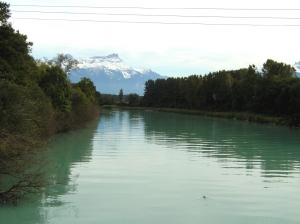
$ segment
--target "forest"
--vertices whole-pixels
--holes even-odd
[[[16,202],[28,193],[36,193],[42,191],[44,187],[53,184],[46,174],[49,167],[49,162],[42,157],[42,153],[45,147],[45,140],[55,133],[75,129],[84,125],[99,113],[99,107],[98,102],[101,94],[97,92],[93,83],[90,79],[84,78],[78,83],[71,83],[68,78],[68,73],[71,68],[76,67],[76,61],[69,60],[64,54],[58,54],[56,63],[42,63],[36,60],[30,55],[33,44],[27,40],[27,36],[14,29],[8,21],[10,17],[9,4],[0,1],[0,202]]]
[[[236,70],[225,71],[225,70],[214,72],[204,75],[192,75],[188,77],[180,78],[173,78],[153,80],[148,80],[145,84],[145,90],[142,105],[148,107],[159,107],[215,111],[236,111],[253,113],[284,118],[288,123],[288,125],[299,127],[300,123],[300,78],[296,76],[296,71],[293,67],[282,62],[279,62],[269,59],[263,65],[262,71],[258,71],[255,65],[251,65],[247,68]]]

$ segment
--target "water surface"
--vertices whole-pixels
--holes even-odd
[[[298,129],[201,116],[197,116],[141,111],[103,110],[100,119],[95,121],[87,129],[57,135],[49,143],[49,154],[60,167],[53,174],[53,178],[69,178],[73,181],[47,189],[47,193],[34,202],[23,202],[16,206],[0,206],[0,223],[150,223],[223,223],[300,223],[299,203],[300,199],[300,142]]]

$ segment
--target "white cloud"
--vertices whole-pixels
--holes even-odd
[[[106,21],[164,22],[179,23],[187,22],[211,24],[223,23],[266,24],[300,24],[299,20],[259,19],[202,18],[126,16],[49,14],[30,13],[12,11],[12,25],[22,33],[27,34],[29,41],[34,41],[33,56],[38,58],[43,56],[51,57],[59,53],[69,53],[79,58],[97,55],[106,55],[117,52],[123,60],[133,67],[145,67],[150,68],[165,75],[174,76],[187,76],[191,74],[202,74],[212,71],[224,69],[238,69],[242,67],[246,67],[250,64],[260,65],[269,58],[291,64],[300,60],[298,53],[300,41],[300,31],[298,27],[241,26],[191,25],[171,25],[140,23],[142,24],[93,22],[75,22],[15,19],[32,17],[39,18],[65,18],[72,19]],[[193,0],[187,1],[170,1],[154,0],[149,2],[132,0],[125,1],[115,0],[103,2],[87,0],[84,2],[75,0],[45,1],[29,0],[25,2],[20,0],[10,0],[12,10],[68,11],[79,12],[125,14],[151,14],[197,16],[205,15],[257,17],[297,17],[297,11],[242,11],[220,10],[159,10],[123,9],[51,8],[18,7],[13,5],[31,4],[46,5],[61,5],[111,6],[165,7],[214,8],[300,8],[300,2],[290,0],[289,4],[278,0],[252,1],[248,0],[242,1],[233,0],[225,1],[218,0],[206,1]]]

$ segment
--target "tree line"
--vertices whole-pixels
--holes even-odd
[[[27,40],[27,36],[14,29],[8,21],[10,17],[9,4],[0,1],[0,202],[16,201],[28,193],[33,193],[41,191],[44,187],[50,184],[46,174],[49,167],[41,155],[44,145],[44,139],[57,132],[71,130],[83,125],[97,115],[99,111],[98,101],[101,95],[96,89],[92,81],[87,78],[83,78],[79,83],[70,83],[67,73],[72,67],[76,66],[76,61],[71,61],[63,54],[58,54],[57,61],[50,64],[36,61],[30,55],[33,44]]]
[[[263,65],[262,71],[258,71],[255,65],[251,65],[247,68],[243,68],[238,70],[225,70],[214,72],[204,75],[192,75],[188,77],[148,80],[145,84],[144,96],[142,101],[144,106],[151,107],[162,107],[191,109],[215,111],[233,111],[248,112],[273,116],[285,117],[288,120],[290,125],[299,126],[300,122],[300,79],[296,75],[296,70],[291,66],[282,62],[279,62],[269,59]]]
[[[119,94],[120,95],[110,94],[101,94],[101,96],[99,99],[99,104],[100,106],[105,105],[114,105],[125,106],[123,105],[132,106],[140,106],[140,98],[141,98],[138,94],[134,93],[126,94],[123,93],[123,89],[120,89]]]

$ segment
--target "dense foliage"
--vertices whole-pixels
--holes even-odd
[[[149,79],[145,84],[145,90],[143,100],[144,106],[153,107],[163,107],[193,109],[219,111],[242,111],[268,115],[269,116],[277,116],[284,117],[289,120],[290,125],[299,126],[300,122],[300,78],[295,76],[295,69],[289,65],[269,59],[264,64],[261,72],[252,64],[246,69],[213,72],[203,76],[199,75],[192,75],[188,77],[180,78],[159,79],[155,81]]]
[[[45,172],[47,163],[41,156],[43,145],[42,139],[57,132],[73,129],[84,124],[92,118],[98,113],[98,97],[101,95],[96,90],[91,80],[84,78],[79,82],[75,84],[70,82],[64,69],[67,71],[70,67],[70,63],[46,64],[35,61],[30,55],[32,43],[27,41],[27,37],[15,30],[7,20],[10,16],[9,5],[0,1],[0,201],[16,201],[25,194],[39,192],[45,186],[52,183],[47,180]]]

